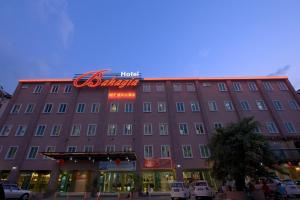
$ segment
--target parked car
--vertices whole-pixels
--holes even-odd
[[[197,181],[192,184],[193,188],[193,195],[194,195],[196,200],[201,199],[206,199],[210,200],[213,199],[214,195],[214,193],[212,189],[208,184],[207,181],[201,180],[202,181]]]
[[[190,199],[191,195],[190,189],[184,184],[184,182],[177,181],[172,183],[171,184],[171,192],[170,190],[171,198],[172,200],[179,199]]]
[[[291,180],[286,180],[282,181],[282,183],[286,191],[288,197],[300,197],[300,190],[297,186],[295,182]]]
[[[18,187],[17,184],[12,184],[4,183],[2,184],[3,186],[6,200],[7,199],[13,199],[28,200],[30,196],[31,192],[27,190],[23,190]]]
[[[280,180],[276,179],[266,178],[260,178],[260,179],[256,181],[255,188],[258,189],[262,189],[263,183],[263,182],[267,182],[266,183],[269,188],[271,192],[277,192],[277,187],[278,183],[281,183]]]

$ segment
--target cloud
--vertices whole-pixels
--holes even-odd
[[[268,75],[269,76],[275,76],[286,75],[291,68],[291,66],[290,65],[286,65],[286,66],[279,68],[274,72]]]

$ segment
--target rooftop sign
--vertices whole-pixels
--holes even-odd
[[[111,70],[101,70],[97,71],[92,71],[82,74],[76,74],[73,80],[73,83],[74,87],[79,87],[77,88],[85,87],[89,87],[93,88],[98,87],[115,87],[119,88],[130,87],[134,87],[138,85],[140,78],[141,80],[141,76],[140,72],[129,72],[113,73],[109,73],[107,72]]]

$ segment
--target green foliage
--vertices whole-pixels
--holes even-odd
[[[236,181],[236,186],[238,190],[242,190],[245,184],[245,177],[255,178],[265,176],[263,177],[269,176],[268,168],[271,168],[275,162],[275,158],[269,147],[269,146],[265,138],[260,134],[253,133],[257,125],[257,123],[252,116],[251,118],[245,118],[238,122],[229,124],[227,127],[217,129],[217,133],[212,138],[210,143],[211,155],[211,159],[213,162],[213,175],[218,179],[224,181],[230,179]]]

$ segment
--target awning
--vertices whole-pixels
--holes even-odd
[[[134,161],[136,160],[136,156],[135,152],[41,152],[42,155],[58,160],[68,160],[72,159],[77,160],[86,160],[105,161],[113,161],[117,160],[124,161]]]

